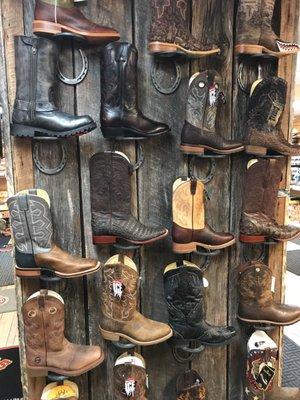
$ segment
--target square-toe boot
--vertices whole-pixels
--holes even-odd
[[[169,264],[164,271],[164,283],[165,297],[167,304],[169,315],[169,323],[173,330],[173,336],[172,341],[178,344],[180,343],[185,344],[192,340],[196,340],[201,344],[207,346],[220,346],[228,344],[236,334],[235,328],[230,326],[213,326],[206,322],[205,317],[203,276],[199,267],[192,263],[187,261]]]
[[[214,44],[206,44],[195,38],[189,31],[187,27],[187,20],[188,0],[151,0],[152,18],[150,35],[149,40],[149,52],[152,54],[165,55],[169,56],[174,55],[184,55],[190,57],[200,57],[218,54],[221,50]]]
[[[138,52],[136,47],[132,44],[125,42],[115,42],[107,45],[103,52],[101,74],[101,127],[103,135],[106,139],[127,140],[138,140],[150,138],[169,132],[169,128],[166,124],[154,121],[144,116],[139,107],[138,100],[138,70],[137,66],[138,58]]]
[[[68,380],[64,380],[63,382],[54,382],[47,384],[43,390],[41,400],[75,400],[79,400],[79,390],[77,384]]]
[[[43,38],[20,36],[14,38],[15,47],[16,95],[12,116],[11,135],[21,137],[57,137],[62,138],[77,135],[82,135],[91,131],[97,126],[90,116],[75,116],[58,110],[54,100],[57,80],[58,44],[53,41]]]
[[[140,354],[136,353],[131,354],[127,353],[123,353],[116,361],[113,371],[114,379],[114,400],[123,400],[127,398],[135,400],[148,400],[148,385],[147,381],[148,379],[146,371],[146,364],[144,358]]]
[[[138,288],[139,276],[136,265],[129,257],[121,255],[115,255],[108,260],[102,269],[101,311],[100,330],[104,339],[114,341],[118,341],[121,339],[125,339],[137,345],[146,346],[157,344],[168,340],[172,335],[172,330],[168,325],[163,323],[154,321],[145,317],[137,311],[138,303]]]
[[[74,4],[74,0],[36,0],[33,25],[33,31],[36,35],[49,36],[66,32],[71,34],[83,36],[90,44],[97,45],[102,45],[114,41],[119,40],[120,36],[116,30],[109,27],[99,25],[88,20]]]
[[[133,167],[126,155],[120,152],[105,151],[94,155],[90,161],[90,175],[91,197],[92,221],[93,241],[95,245],[100,244],[111,244],[116,243],[120,239],[127,242],[137,244],[145,244],[154,242],[163,238],[168,235],[168,230],[162,227],[152,227],[146,226],[137,220],[131,213],[131,176],[133,172]]]
[[[284,137],[281,127],[281,119],[286,103],[287,89],[287,85],[286,81],[278,77],[270,77],[265,79],[256,81],[252,84],[250,99],[246,124],[245,128],[246,132],[244,139],[245,149],[246,153],[262,156],[269,154],[280,154],[288,156],[296,156],[300,155],[300,146],[290,144]]]
[[[100,267],[100,262],[90,259],[86,259],[72,255],[60,249],[57,245],[53,243],[53,230],[52,219],[50,209],[50,200],[46,191],[39,189],[32,189],[22,191],[9,198],[7,202],[9,210],[12,229],[14,238],[16,266],[16,275],[25,278],[40,277],[42,270],[50,271],[60,278],[72,278],[96,272]]]
[[[240,297],[239,303],[238,318],[243,321],[250,323],[261,324],[267,324],[284,326],[293,324],[300,321],[300,307],[275,303],[272,290],[272,272],[266,265],[259,261],[251,261],[240,266],[238,270],[238,286]]]
[[[300,228],[292,225],[279,225],[276,220],[278,201],[278,193],[282,176],[283,162],[276,159],[254,159],[249,162],[244,183],[244,194],[243,207],[240,225],[240,241],[247,243],[262,243],[267,239],[271,239],[279,241],[288,241],[297,238],[300,234]]]
[[[220,102],[225,102],[225,96],[222,90],[222,80],[220,75],[216,71],[210,70],[208,71],[195,73],[190,79],[189,84],[186,111],[186,117],[181,136],[181,144],[180,148],[183,153],[190,154],[204,154],[205,149],[219,154],[229,154],[239,152],[244,150],[243,144],[223,138],[216,130],[216,121],[218,109]]]
[[[275,387],[271,392],[267,392],[264,400],[300,400],[300,389],[298,388],[287,388]]]
[[[187,370],[180,375],[177,379],[176,385],[177,391],[177,400],[206,400],[206,390],[205,385],[203,380],[197,371],[193,370]]]
[[[298,44],[284,41],[278,38],[272,27],[272,22],[275,4],[275,0],[240,0],[237,15],[237,24],[236,43],[235,50],[237,54],[256,54],[267,53],[277,57],[281,57],[299,52],[300,47]]]
[[[236,242],[233,234],[227,233],[215,232],[205,221],[204,188],[204,184],[200,181],[188,178],[178,178],[173,185],[173,227],[172,231],[173,249],[174,253],[190,253],[197,250],[198,246],[211,250],[222,249],[232,245]]]
[[[30,296],[24,304],[22,310],[25,333],[25,342],[27,373],[31,376],[47,376],[49,371],[64,376],[78,376],[94,368],[104,361],[104,354],[101,348],[97,346],[87,346],[70,343],[65,337],[64,331],[65,327],[65,316],[64,301],[58,293],[52,291],[42,290]]]

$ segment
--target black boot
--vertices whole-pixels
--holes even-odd
[[[101,124],[103,136],[108,139],[126,140],[127,139],[145,139],[160,135],[169,132],[169,127],[165,124],[156,122],[144,116],[140,110],[138,104],[137,62],[138,58],[138,53],[136,47],[130,43],[115,42],[107,45],[103,51],[101,78],[101,92],[102,96],[101,111]]]
[[[200,269],[195,264],[186,261],[171,264],[166,267],[164,273],[164,279],[165,297],[167,302],[169,314],[169,323],[173,330],[173,337],[177,342],[181,342],[196,340],[201,344],[207,346],[218,346],[226,344],[235,336],[236,332],[234,327],[212,326],[205,321],[203,276]]]
[[[68,137],[74,135],[82,135],[96,128],[95,122],[88,116],[76,116],[59,111],[55,105],[53,97],[54,88],[56,81],[56,67],[58,59],[58,47],[56,43],[48,39],[22,36],[15,36],[16,82],[16,97],[12,117],[11,132],[12,136],[31,137]]]

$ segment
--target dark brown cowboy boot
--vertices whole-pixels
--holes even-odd
[[[300,228],[292,225],[279,225],[276,219],[277,212],[278,194],[281,178],[282,180],[282,170],[283,166],[282,162],[276,159],[259,159],[257,160],[251,160],[247,169],[244,186],[244,194],[243,209],[240,224],[240,241],[247,243],[262,243],[267,239],[271,239],[279,241],[288,241],[294,239],[300,235]]]
[[[63,382],[53,382],[47,385],[43,390],[41,400],[75,400],[79,400],[79,390],[77,384],[68,380],[64,380]]]
[[[221,249],[235,244],[235,239],[233,235],[229,233],[216,232],[205,222],[204,189],[204,184],[200,181],[187,178],[178,178],[173,185],[173,226],[172,230],[173,250],[176,253],[190,253],[197,250],[198,246],[211,250]]]
[[[53,35],[65,32],[71,33],[82,36],[91,44],[99,45],[108,43],[114,41],[119,40],[120,36],[118,32],[114,29],[96,24],[88,20],[74,4],[74,0],[36,0],[33,27],[33,32],[38,35]]]
[[[215,71],[198,72],[192,76],[189,83],[188,96],[186,110],[186,118],[181,135],[181,151],[187,154],[204,154],[205,149],[219,154],[229,154],[243,151],[244,147],[242,143],[224,139],[220,134],[216,132],[216,120],[218,108],[220,102],[225,102],[225,96],[222,90],[222,80],[219,74]]]
[[[147,381],[147,377],[145,360],[141,355],[137,353],[132,354],[127,353],[123,353],[116,361],[113,371],[114,375],[114,400],[123,400],[127,398],[135,400],[147,400],[148,396],[147,395],[148,390]]]
[[[74,256],[60,249],[57,245],[53,243],[53,229],[50,208],[50,200],[47,192],[40,189],[31,189],[20,192],[9,198],[7,202],[9,209],[15,245],[16,275],[20,277],[40,277],[42,270],[49,270],[55,275],[64,278],[72,278],[96,272],[100,267],[100,262],[95,260]]]
[[[172,329],[166,324],[154,321],[145,317],[137,311],[138,291],[138,287],[139,277],[135,263],[129,257],[120,255],[115,255],[108,260],[102,269],[101,311],[100,331],[104,339],[114,341],[118,341],[122,338],[127,340],[137,345],[147,346],[157,344],[168,340],[172,335]]]
[[[272,21],[275,3],[275,0],[240,0],[237,17],[237,36],[235,50],[237,54],[243,53],[250,54],[256,54],[267,53],[275,56],[280,57],[296,53],[299,51],[300,47],[298,44],[284,41],[278,38],[274,32],[272,26]]]
[[[240,297],[238,314],[238,318],[243,321],[250,323],[263,324],[268,324],[284,326],[293,324],[300,321],[300,307],[278,304],[274,302],[272,290],[272,272],[266,265],[259,261],[252,261],[240,266],[238,270],[238,285]]]
[[[201,57],[220,53],[220,49],[215,45],[211,45],[205,44],[196,39],[189,31],[187,28],[187,0],[151,0],[152,16],[151,29],[149,43],[149,51],[153,54],[172,55],[183,54],[190,57]]]
[[[94,368],[103,362],[104,358],[104,354],[101,348],[97,346],[87,346],[70,343],[65,337],[64,331],[65,327],[65,316],[64,301],[58,293],[52,291],[42,290],[29,297],[22,307],[25,333],[25,340],[27,371],[28,375],[33,376],[47,376],[49,371],[64,376],[78,376]]]
[[[177,379],[177,400],[206,400],[206,390],[203,379],[200,376],[197,371],[193,370],[187,370],[180,375]]]

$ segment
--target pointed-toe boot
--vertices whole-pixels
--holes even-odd
[[[138,353],[131,354],[127,353],[123,353],[116,361],[113,371],[114,377],[114,400],[123,400],[127,398],[135,400],[148,400],[147,391],[148,393],[146,366],[144,358]]]
[[[79,390],[77,384],[68,380],[64,380],[63,382],[53,382],[47,385],[43,390],[41,400],[75,400],[79,400]]]
[[[138,71],[137,67],[138,57],[138,51],[134,45],[126,42],[116,42],[106,46],[103,52],[101,75],[101,127],[103,135],[106,139],[127,140],[140,140],[155,137],[169,132],[169,128],[166,124],[154,121],[144,116],[139,107],[138,102]]]
[[[283,41],[274,32],[272,26],[272,22],[275,4],[275,0],[240,0],[237,16],[237,37],[235,51],[238,54],[258,54],[267,53],[277,57],[280,57],[297,53],[300,49],[299,44]]]
[[[100,244],[112,244],[120,240],[136,244],[145,244],[154,242],[163,238],[168,235],[168,230],[162,227],[153,227],[145,226],[134,217],[131,212],[131,176],[133,172],[133,167],[126,155],[119,152],[112,152],[108,151],[95,154],[90,161],[91,206],[92,212],[92,221],[93,241],[95,245]]]
[[[101,311],[100,331],[104,339],[114,341],[118,341],[123,338],[137,345],[146,346],[157,344],[168,340],[172,335],[172,330],[168,325],[163,323],[154,321],[145,317],[137,311],[139,277],[135,263],[128,257],[120,255],[115,255],[108,260],[102,269]]]
[[[269,154],[280,154],[288,156],[296,156],[300,155],[300,146],[290,144],[284,137],[281,127],[281,117],[286,104],[287,86],[286,81],[278,77],[272,77],[254,82],[252,86],[246,125],[246,132],[244,140],[245,149],[246,153],[262,156]]]
[[[212,55],[220,53],[220,49],[214,44],[204,44],[190,33],[187,27],[187,16],[188,4],[187,0],[174,1],[166,0],[151,0],[152,16],[151,29],[149,41],[149,51],[151,54],[166,55],[184,55],[188,57],[200,57]]]
[[[54,93],[57,80],[56,73],[58,58],[58,44],[53,41],[43,38],[20,36],[15,36],[16,82],[16,96],[12,116],[11,135],[21,137],[56,137],[63,138],[78,135],[82,135],[95,129],[96,125],[90,116],[76,116],[58,110],[54,101]]]
[[[265,396],[264,400],[300,400],[300,389],[298,388],[285,388],[277,387],[272,390],[272,391],[265,394]]]
[[[197,250],[198,246],[211,250],[222,249],[232,245],[236,242],[233,235],[229,233],[215,232],[205,221],[204,190],[204,184],[200,181],[187,178],[178,178],[173,185],[173,226],[172,230],[173,250],[176,253],[190,253]]]
[[[205,149],[219,154],[229,154],[239,152],[244,150],[243,144],[241,143],[225,139],[216,131],[216,120],[219,103],[225,101],[225,96],[222,90],[222,81],[220,75],[215,71],[210,70],[202,73],[198,72],[191,77],[189,84],[185,123],[181,135],[181,144],[180,148],[183,153],[190,154],[204,154]]]
[[[240,266],[238,272],[238,285],[240,297],[238,313],[238,318],[243,321],[250,323],[278,325],[283,326],[290,325],[300,321],[300,307],[274,303],[272,288],[272,272],[266,265],[259,261],[252,261]]]
[[[177,400],[206,400],[206,390],[205,385],[203,380],[196,370],[187,370],[180,375],[177,379],[177,385],[176,383],[177,391]]]
[[[47,376],[49,372],[65,376],[78,376],[94,368],[103,362],[104,358],[104,354],[101,348],[97,346],[89,346],[73,344],[66,339],[64,334],[65,324],[65,315],[64,302],[60,295],[52,291],[42,290],[29,297],[22,307],[25,333],[25,343],[27,370],[28,375],[35,377],[42,376]]]
[[[193,339],[204,346],[222,346],[227,344],[233,339],[236,334],[235,328],[230,326],[213,326],[206,322],[205,317],[203,276],[199,267],[192,263],[187,261],[170,264],[166,267],[164,273],[164,280],[165,298],[167,303],[169,315],[169,323],[173,330],[173,335],[172,342],[185,344]]]
[[[246,174],[244,186],[244,192],[243,209],[240,224],[240,241],[247,243],[262,243],[267,239],[272,239],[278,241],[287,241],[292,240],[300,236],[300,228],[292,225],[279,225],[276,220],[277,211],[278,195],[282,174],[283,162],[276,159],[257,159],[249,162]]]
[[[50,271],[55,275],[62,278],[73,278],[96,272],[100,267],[100,262],[90,259],[86,259],[72,255],[64,251],[53,243],[53,228],[50,207],[50,200],[48,194],[44,190],[38,189],[31,189],[20,192],[14,196],[10,197],[7,202],[9,209],[12,229],[14,238],[16,266],[16,275],[25,278],[39,277],[43,270]]]
[[[100,45],[119,40],[120,36],[116,30],[109,27],[99,25],[88,20],[74,4],[74,0],[36,0],[33,25],[33,31],[36,35],[49,36],[65,32],[81,36],[87,40],[89,44]]]

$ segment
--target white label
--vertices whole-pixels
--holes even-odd
[[[204,276],[203,278],[203,285],[205,288],[209,287],[209,282]]]
[[[125,393],[127,396],[128,397],[133,397],[135,394],[135,380],[132,378],[130,378],[125,381]]]
[[[275,287],[276,279],[273,275],[272,277],[271,290],[274,294],[275,292]]]
[[[116,280],[114,280],[113,283],[113,291],[114,297],[116,297],[120,299],[121,299],[123,292],[123,285],[122,281]]]

